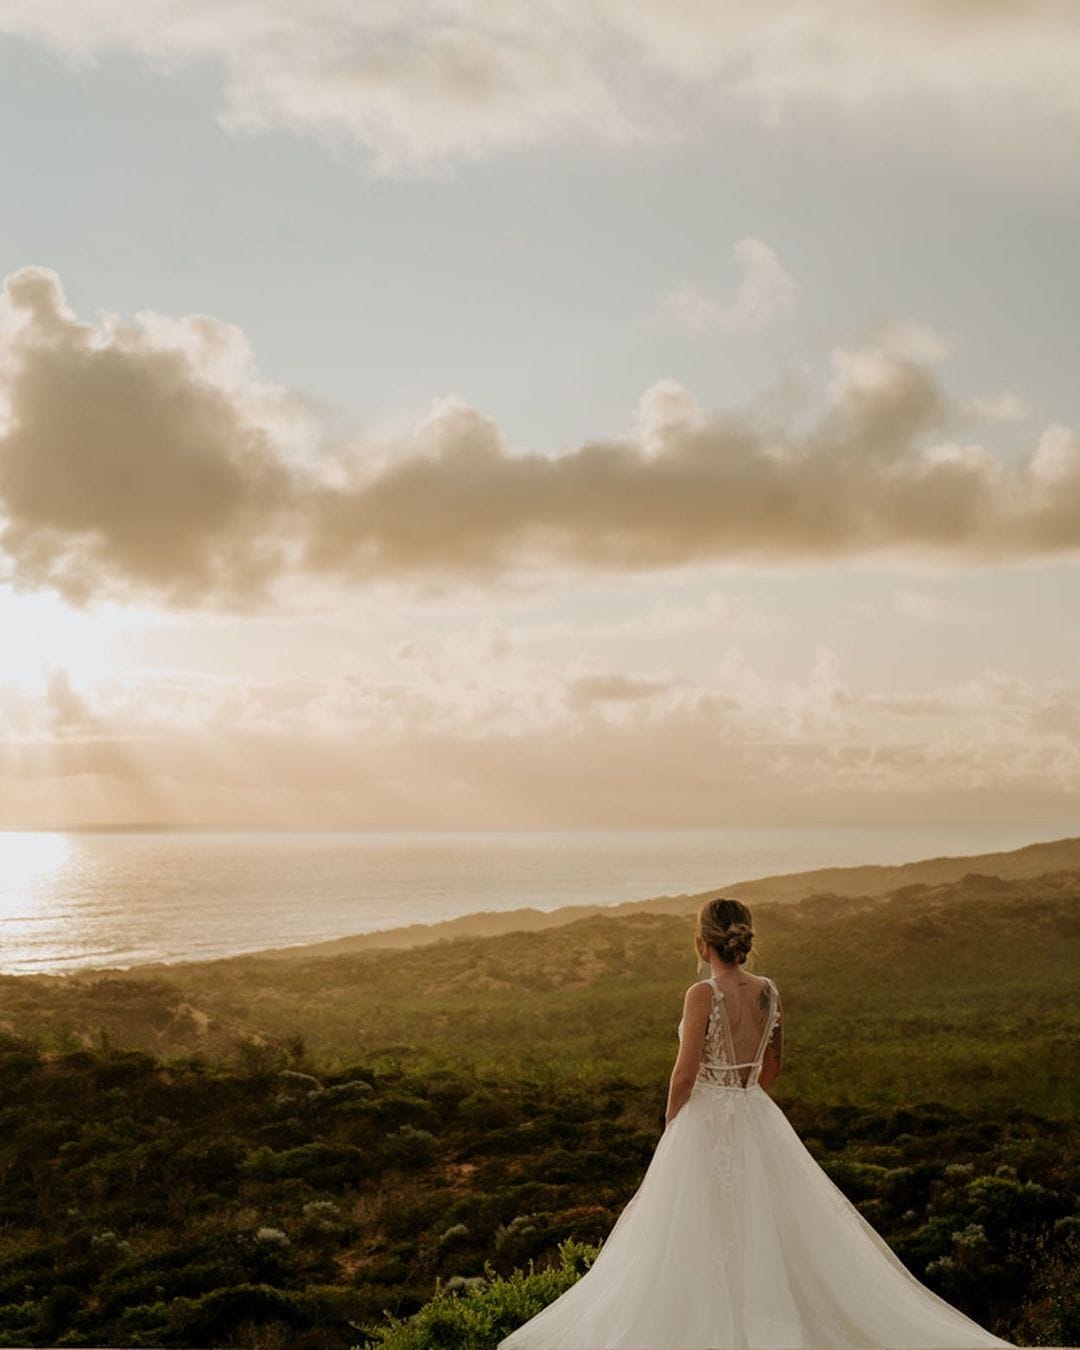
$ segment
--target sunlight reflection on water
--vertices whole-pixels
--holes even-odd
[[[70,863],[72,851],[69,836],[59,832],[0,832],[0,968],[16,968],[33,957],[33,931],[43,923],[51,926],[61,917],[55,904],[56,895],[63,890],[62,875]]]
[[[35,898],[44,901],[54,886],[58,875],[69,862],[72,852],[68,835],[59,832],[0,832],[0,919],[31,916]]]

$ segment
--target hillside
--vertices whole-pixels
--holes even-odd
[[[640,1084],[658,1084],[668,1072],[683,991],[696,972],[688,919],[641,910],[626,915],[600,914],[541,930],[384,951],[297,955],[287,962],[259,955],[107,976],[0,977],[0,1026],[52,1048],[125,1047],[160,1055],[199,1055],[224,1063],[297,1053],[331,1071],[363,1054],[386,1064],[464,1066],[509,1077],[559,1066],[561,1076],[616,1073]],[[1005,1108],[1021,1085],[1031,1108],[1059,1116],[1080,1107],[1073,1067],[1076,1049],[1075,974],[1080,958],[1080,871],[1019,880],[969,876],[939,885],[910,885],[885,896],[827,896],[754,907],[763,969],[778,981],[784,996],[790,1034],[785,1093],[826,1101],[881,1102],[909,1096]]]
[[[484,937],[514,931],[539,931],[597,915],[620,916],[644,912],[684,915],[694,913],[705,899],[719,892],[737,897],[749,904],[793,903],[817,894],[859,897],[883,896],[911,885],[941,885],[974,873],[1014,880],[1029,880],[1054,872],[1080,872],[1080,837],[1027,846],[1021,849],[990,854],[928,859],[900,865],[831,868],[722,883],[706,892],[689,895],[662,896],[605,906],[566,906],[550,912],[533,908],[480,912],[433,924],[416,924],[322,942],[267,950],[254,955],[287,959],[424,945],[448,939]]]
[[[187,1345],[342,1350],[364,1339],[398,1349],[434,1343],[383,1320],[384,1309],[406,1318],[430,1300],[437,1280],[492,1294],[504,1332],[522,1310],[490,1277],[557,1263],[560,1243],[600,1241],[635,1188],[657,1140],[682,991],[695,974],[686,916],[602,913],[541,931],[442,941],[433,946],[279,960],[262,956],[102,977],[6,977],[0,991],[0,1345]],[[1076,1344],[1080,1330],[1080,1162],[1075,1127],[1080,1016],[1074,993],[1080,946],[1080,871],[1005,879],[978,874],[874,895],[826,895],[755,907],[765,969],[785,994],[786,1066],[776,1094],[807,1146],[921,1279],[992,1328],[1021,1344]],[[494,1344],[446,1340],[458,1310],[439,1304],[430,1312],[447,1344]]]

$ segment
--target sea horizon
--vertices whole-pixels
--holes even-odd
[[[1032,829],[1074,828],[1080,832],[1080,818],[1002,815],[993,816],[917,819],[894,818],[801,820],[787,823],[743,821],[720,825],[648,825],[621,823],[570,825],[555,824],[471,826],[373,825],[278,825],[267,823],[227,823],[160,821],[83,822],[44,824],[0,823],[0,833],[67,833],[126,832],[194,833],[332,834],[357,836],[387,834],[432,835],[560,834],[619,833],[676,834],[733,831],[880,829],[912,830],[969,829],[979,830],[1000,825]]]
[[[670,895],[694,894],[740,882],[831,867],[903,864],[929,858],[975,856],[1049,842],[1080,832],[1075,821],[988,821],[696,828],[460,830],[279,830],[202,827],[6,830],[0,833],[0,974],[61,973],[207,960],[276,948],[294,947],[471,915],[528,908],[549,911],[576,905],[606,906]]]
[[[674,834],[724,830],[829,829],[887,829],[910,830],[949,828],[1032,827],[1038,829],[1062,827],[1080,830],[1080,820],[988,816],[973,818],[963,817],[928,820],[885,819],[804,821],[786,826],[766,823],[740,823],[722,826],[688,825],[550,825],[458,826],[426,827],[411,825],[299,826],[256,823],[214,823],[149,821],[34,824],[0,823],[0,834],[161,833],[200,834],[263,834],[368,836],[398,834],[419,835],[495,835],[627,833]]]

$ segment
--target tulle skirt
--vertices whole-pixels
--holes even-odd
[[[575,1285],[500,1344],[499,1350],[834,1350],[968,1348],[1006,1345],[920,1284],[813,1160],[782,1112],[762,1088],[716,1088],[700,1081],[662,1136],[639,1189],[621,1213],[590,1270]]]

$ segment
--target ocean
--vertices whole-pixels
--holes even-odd
[[[718,829],[436,833],[132,832],[0,832],[0,973],[48,973],[196,960],[313,942],[486,911],[615,903],[664,895],[690,894],[757,877],[829,866],[900,863],[933,856],[975,854],[1014,848],[1077,833],[1075,822],[957,823]]]

